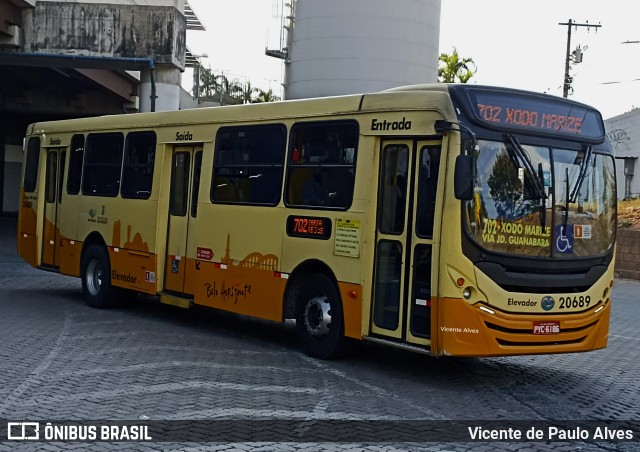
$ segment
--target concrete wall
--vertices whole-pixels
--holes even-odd
[[[0,95],[0,213],[12,213],[18,209],[19,182],[21,171],[21,145],[27,125],[32,122],[137,111],[149,111],[153,102],[155,111],[178,110],[180,94],[180,73],[185,67],[186,35],[185,0],[0,0],[0,53],[15,53],[18,58],[7,58],[0,67],[0,82],[3,86]],[[112,66],[110,59],[131,59],[136,58],[153,59],[156,64],[152,74],[147,67],[126,67],[141,72],[134,79]],[[76,56],[83,56],[83,63],[73,63]]]
[[[186,46],[186,19],[179,9],[173,6],[154,6],[131,4],[61,2],[48,1],[38,1],[29,21],[25,21],[25,51],[29,52],[108,57],[139,58],[154,58],[157,63],[171,65],[183,71]]]
[[[625,228],[619,228],[617,232],[616,264],[615,269],[616,276],[620,278],[640,280],[640,230],[633,230]]]
[[[23,154],[21,146],[17,145],[5,144],[5,156],[3,173],[2,202],[3,212],[8,213],[14,213],[18,212],[19,204],[19,192]]]

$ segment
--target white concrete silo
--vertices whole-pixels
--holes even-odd
[[[293,99],[379,91],[385,89],[406,84],[437,82],[437,76],[441,0],[296,0],[293,6],[294,19],[291,24],[285,69],[285,99]]]

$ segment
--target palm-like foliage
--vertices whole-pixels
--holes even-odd
[[[252,86],[250,81],[247,81],[241,88],[241,93],[242,103],[245,104],[249,103],[253,103],[255,99],[255,94],[259,92],[259,89]]]
[[[212,99],[219,88],[217,81],[217,77],[213,73],[211,69],[202,67],[199,68],[200,81],[199,88],[199,98]]]
[[[259,103],[268,102],[273,102],[278,101],[281,99],[273,93],[272,89],[265,91],[261,89],[258,90],[258,95],[255,101],[255,102]]]
[[[463,83],[467,83],[470,78],[478,71],[472,58],[461,58],[456,48],[454,46],[452,54],[442,53],[439,58],[438,80],[443,83],[453,83],[458,82]]]
[[[266,102],[270,102],[280,100],[279,97],[274,95],[271,89],[266,91],[252,86],[250,81],[241,84],[238,80],[231,80],[222,73],[216,74],[209,68],[200,67],[199,74],[200,78],[199,91],[199,99],[221,103],[221,105],[229,105],[245,103]]]

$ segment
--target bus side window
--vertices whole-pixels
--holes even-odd
[[[151,194],[154,168],[156,145],[156,136],[154,132],[132,132],[127,135],[126,140],[122,176],[122,184],[121,193],[123,198],[131,198],[148,199]]]
[[[297,123],[292,130],[289,148],[289,157],[287,171],[287,186],[285,190],[285,204],[292,206],[348,209],[352,204],[355,178],[355,165],[358,135],[358,124],[353,121],[323,121],[325,122]]]
[[[31,192],[35,191],[36,186],[40,152],[40,138],[36,137],[31,137],[28,142],[27,153],[25,163],[25,169],[23,187],[25,192]]]
[[[69,166],[67,182],[67,193],[71,195],[76,195],[80,192],[83,162],[84,152],[84,146],[85,140],[84,136],[80,134],[77,134],[72,137],[69,161]]]
[[[285,125],[277,124],[264,125],[229,127],[221,127],[216,135],[216,143],[211,191],[211,201],[215,203],[232,203],[274,206],[280,202],[282,187],[286,134]]]
[[[116,197],[119,191],[122,162],[124,138],[123,133],[94,133],[88,135],[86,142],[85,155],[83,171],[84,175],[82,183],[82,190],[84,195]]]

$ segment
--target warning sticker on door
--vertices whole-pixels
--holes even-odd
[[[577,239],[591,239],[592,237],[592,229],[591,225],[574,225],[574,238]]]

